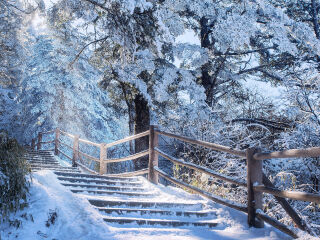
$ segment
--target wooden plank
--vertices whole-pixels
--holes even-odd
[[[311,147],[313,148],[299,149],[294,149],[281,151],[277,151],[268,153],[257,153],[254,155],[254,159],[257,160],[262,160],[276,158],[294,158],[313,157],[319,157],[320,155],[320,147]]]
[[[263,221],[260,221],[256,219],[256,210],[259,209],[263,209],[263,193],[254,191],[253,185],[256,184],[262,184],[262,173],[263,175],[262,168],[262,161],[256,161],[253,159],[253,155],[258,151],[256,148],[248,148],[246,152],[247,158],[247,195],[248,199],[247,203],[248,209],[248,224],[249,226],[253,226],[258,228],[262,228],[265,226],[264,225]]]
[[[74,167],[76,167],[76,162],[78,158],[79,144],[79,137],[80,137],[79,135],[75,135],[74,141],[73,144],[73,150],[72,165]]]
[[[122,173],[116,174],[107,174],[107,176],[118,177],[129,177],[143,175],[148,174],[149,170],[147,167],[146,169],[142,169],[137,171],[129,172]]]
[[[50,130],[52,131],[42,132],[43,135],[47,134],[51,134],[55,132],[55,130]]]
[[[66,154],[59,150],[58,150],[60,154],[61,154],[67,158],[72,161],[72,158],[70,157]]]
[[[39,151],[41,148],[42,137],[42,133],[40,132],[38,133],[38,137],[37,150]]]
[[[156,130],[157,133],[165,136],[181,140],[182,141],[197,145],[199,145],[208,148],[218,151],[220,151],[236,155],[242,157],[246,158],[246,153],[243,151],[238,150],[228,147],[212,143],[194,139],[187,137],[174,134],[158,130]]]
[[[243,187],[247,187],[247,184],[244,182],[237,181],[233,179],[219,174],[210,169],[196,165],[196,164],[186,162],[182,160],[178,159],[175,158],[165,153],[159,149],[155,147],[155,151],[161,156],[173,162],[182,166],[188,167],[194,170],[196,170],[203,173],[208,174],[208,175],[224,181],[232,183]]]
[[[315,236],[314,232],[312,230],[307,224],[298,214],[288,202],[285,198],[277,197],[279,196],[274,196],[275,198],[278,202],[284,209],[289,216],[290,216],[293,221],[300,229],[309,233],[310,235]],[[275,187],[265,174],[263,174],[263,184],[268,187],[275,188]]]
[[[36,142],[36,140],[34,139],[32,139],[31,148],[33,150],[35,150]]]
[[[178,186],[182,187],[197,193],[209,199],[218,203],[229,207],[243,212],[247,213],[247,207],[240,205],[235,204],[227,200],[222,199],[217,196],[214,196],[214,195],[197,188],[183,182],[174,178],[173,178],[161,170],[157,167],[155,167],[155,172],[156,170],[159,174],[160,175],[169,181],[173,183]]]
[[[100,167],[99,174],[102,175],[106,173],[107,173],[107,167],[105,161],[107,157],[107,149],[106,144],[102,143],[100,145]]]
[[[313,202],[319,204],[320,204],[320,195],[318,194],[313,194],[304,192],[292,191],[288,191],[276,189],[277,188],[266,187],[262,185],[258,185],[260,186],[255,186],[253,187],[255,191],[263,192],[271,194],[275,196],[281,197],[284,198],[288,198],[296,200],[311,202]]]
[[[89,145],[94,145],[92,146],[100,147],[100,144],[98,143],[92,142],[88,140],[86,140],[79,138],[79,142],[85,143]]]
[[[86,157],[87,158],[91,159],[97,162],[100,162],[100,159],[99,159],[87,154],[80,151],[78,151],[79,154]]]
[[[263,213],[259,212],[256,213],[257,218],[261,219],[261,220],[266,222],[283,232],[296,239],[297,238],[298,238],[297,234],[290,229],[285,225],[275,219],[274,219]]]
[[[127,137],[123,139],[110,143],[107,144],[106,147],[110,148],[110,147],[120,144],[133,140],[139,138],[146,136],[148,136],[150,131],[149,130],[132,136]]]
[[[125,161],[132,160],[145,156],[149,154],[149,150],[147,150],[140,152],[123,158],[112,159],[108,159],[104,161],[107,163],[122,162]]]
[[[67,136],[71,138],[74,138],[75,136],[69,133],[65,132],[61,130],[60,129],[60,133],[63,135]]]
[[[85,170],[93,174],[97,174],[98,176],[99,173],[89,168],[83,164],[79,162],[76,162],[77,166],[78,165]]]
[[[54,140],[50,141],[41,142],[41,144],[51,144],[55,142]]]
[[[73,149],[73,147],[68,145],[69,144],[63,143],[63,142],[58,140],[58,141],[61,145],[65,146],[70,149]]]
[[[58,127],[55,131],[55,155],[58,155],[59,143],[60,134],[60,130]]]
[[[148,180],[153,183],[156,184],[158,184],[158,174],[154,169],[155,165],[157,168],[158,164],[158,152],[154,150],[158,145],[158,135],[155,131],[155,130],[157,127],[153,125],[150,125],[149,145],[149,169]]]

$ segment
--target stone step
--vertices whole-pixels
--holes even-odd
[[[46,154],[48,153],[42,154],[38,154],[40,153],[34,154],[30,153],[26,153],[26,154],[22,156],[38,157],[54,157],[54,155],[52,154],[48,154],[50,153]]]
[[[59,165],[61,164],[57,161],[53,160],[52,161],[48,160],[39,160],[33,161],[35,160],[29,160],[30,164],[32,163],[33,164],[43,164],[41,163],[55,164]]]
[[[100,207],[123,207],[150,208],[155,208],[157,209],[162,208],[172,209],[179,208],[188,209],[192,208],[194,211],[194,208],[201,209],[202,209],[203,205],[202,203],[185,203],[165,202],[155,202],[139,201],[135,201],[115,200],[107,200],[93,199],[89,199],[89,201],[93,206]]]
[[[36,167],[30,168],[34,171],[46,170],[66,172],[80,172],[80,170],[76,168],[66,168],[59,166],[58,166],[54,168],[50,168],[42,167],[44,168],[38,167]]]
[[[117,186],[121,185],[124,186],[142,186],[142,184],[141,182],[123,181],[110,180],[94,179],[78,178],[74,177],[66,177],[58,176],[58,179],[64,181],[66,181],[74,183],[82,182],[83,183],[90,183],[103,184]]]
[[[61,184],[68,187],[72,187],[77,188],[75,187],[83,188],[87,188],[101,189],[123,191],[132,191],[141,192],[146,190],[145,188],[137,187],[127,187],[115,186],[97,185],[84,184],[70,183],[63,183]]]
[[[201,227],[205,227],[210,228],[215,227],[219,224],[215,222],[193,222],[174,220],[154,219],[148,219],[132,218],[112,217],[104,217],[103,220],[109,223],[126,224],[134,223],[132,224],[145,225],[152,225],[150,226],[157,225],[166,226],[179,227],[184,226]]]
[[[111,208],[97,207],[97,209],[101,212],[114,215],[115,214],[122,215],[133,214],[137,214],[142,216],[145,215],[149,216],[152,215],[162,215],[169,216],[188,217],[192,217],[190,216],[197,217],[201,217],[216,216],[216,213],[211,211],[186,211],[176,210],[176,211],[157,209],[146,209],[140,208],[142,209],[126,208]]]
[[[67,170],[65,169],[72,170],[79,170],[78,168],[74,167],[65,167],[58,165],[34,165],[36,166],[32,166],[32,168],[44,168],[49,169],[55,171],[59,171],[59,169],[60,169]]]
[[[80,172],[80,170],[67,170],[69,169],[65,170],[59,169],[54,169],[57,170],[67,172]],[[36,168],[38,169],[32,169],[33,172],[41,171],[42,170],[51,170],[52,172],[52,169],[40,168]]]
[[[51,156],[40,156],[36,155],[38,156],[24,156],[21,158],[28,159],[50,159],[55,160],[55,158]]]
[[[122,181],[120,180],[130,181],[134,181],[132,182],[139,181],[139,178],[135,177],[115,177],[100,175],[89,174],[81,173],[68,174],[64,173],[55,172],[56,175],[68,177],[86,178],[100,179],[115,180]]]
[[[87,193],[95,195],[122,195],[129,196],[140,197],[145,196],[143,197],[152,196],[155,194],[143,192],[133,192],[119,191],[115,191],[97,190],[79,189],[72,189],[70,190],[74,193]]]
[[[32,163],[28,163],[32,166],[30,167],[45,167],[52,168],[61,167],[59,163],[56,164],[52,163],[36,163],[38,164]]]

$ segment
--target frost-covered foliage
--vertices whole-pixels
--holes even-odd
[[[26,203],[29,186],[29,180],[28,176],[30,173],[30,168],[25,159],[22,158],[24,150],[21,146],[18,145],[17,141],[13,139],[9,139],[4,132],[1,132],[0,141],[0,217],[0,222],[6,221],[8,218],[11,212],[15,212],[24,208],[28,204]]]
[[[15,98],[17,93],[20,80],[22,75],[23,67],[24,50],[21,44],[20,39],[22,19],[17,9],[13,8],[9,1],[5,0],[0,2],[0,78],[0,129],[4,128],[11,132],[17,126],[18,118],[18,114],[15,107]],[[18,7],[20,2],[21,1],[17,1]]]
[[[108,127],[112,120],[112,117],[103,104],[107,104],[107,98],[100,90],[97,85],[99,76],[95,71],[86,66],[84,62],[80,62],[72,69],[68,68],[70,51],[65,47],[59,48],[59,42],[53,41],[49,36],[41,35],[36,38],[29,56],[32,56],[27,63],[27,73],[22,82],[22,91],[20,94],[19,103],[22,115],[26,117],[22,120],[21,131],[26,140],[30,140],[30,136],[41,130],[49,130],[56,127],[85,136],[92,139],[102,140],[106,134],[112,132]]]

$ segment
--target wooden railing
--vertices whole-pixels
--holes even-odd
[[[262,153],[258,148],[250,148],[243,151],[224,146],[158,130],[156,126],[151,125],[148,131],[132,136],[110,143],[96,143],[79,138],[79,135],[73,135],[58,129],[44,133],[39,133],[38,138],[37,149],[41,149],[41,145],[55,143],[55,154],[61,154],[72,161],[73,166],[79,165],[89,171],[96,173],[78,161],[80,155],[100,163],[99,175],[107,173],[107,164],[112,163],[132,160],[149,155],[149,163],[148,168],[133,172],[118,174],[109,174],[112,176],[131,176],[148,174],[148,180],[157,185],[160,176],[180,187],[190,190],[216,202],[243,212],[248,213],[248,226],[263,227],[266,222],[293,237],[297,238],[296,232],[287,226],[263,213],[262,209],[263,193],[272,194],[291,218],[297,227],[311,235],[315,235],[313,231],[291,206],[285,198],[316,203],[320,204],[320,195],[303,192],[293,191],[285,191],[276,189],[269,179],[263,172],[263,160],[267,159],[276,158],[320,157],[320,148],[318,147],[303,149],[295,149],[266,153]],[[247,182],[239,181],[227,176],[224,176],[208,168],[189,163],[171,156],[158,148],[159,138],[160,135],[217,151],[231,154],[246,160],[247,166]],[[219,197],[193,186],[179,180],[166,173],[158,167],[158,161],[159,155],[175,164],[195,170],[226,182],[238,185],[247,189],[247,205],[242,205]],[[145,136],[149,136],[149,149],[123,158],[111,159],[107,159],[107,152],[108,148],[134,140]],[[79,142],[94,146],[100,148],[100,159],[79,151]],[[74,140],[72,147],[60,141],[60,133]],[[74,155],[71,157],[64,153],[59,148],[60,144],[72,149]],[[42,135],[55,133],[55,140],[46,142],[42,141]],[[32,148],[35,149],[36,143],[36,139],[32,139]]]
[[[46,132],[40,132],[37,138],[32,140],[32,144],[31,145],[32,149],[40,150],[43,144],[54,144],[54,151],[56,155],[60,154],[71,161],[73,166],[79,166],[92,173],[102,175],[107,173],[107,164],[111,163],[127,161],[136,159],[145,156],[149,155],[149,149],[126,157],[120,158],[107,158],[108,148],[134,140],[143,137],[148,136],[150,131],[149,130],[139,134],[129,137],[110,143],[96,143],[85,139],[81,139],[79,135],[74,135],[64,131],[57,129],[52,131]],[[81,143],[99,148],[99,158],[90,155],[80,150],[79,145]],[[83,157],[99,163],[99,172],[89,168],[90,167],[85,165],[79,160]],[[149,170],[148,169],[145,169],[137,171],[118,174],[121,175],[131,176],[147,174]],[[55,134],[54,140],[46,142],[42,141],[43,136],[49,134]],[[67,144],[60,139],[61,135],[62,135],[72,140],[73,142],[72,146]],[[72,157],[62,151],[61,146],[68,148],[72,151]]]

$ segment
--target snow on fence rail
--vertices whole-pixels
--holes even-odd
[[[119,162],[137,159],[144,156],[149,155],[149,163],[148,168],[133,172],[129,172],[118,174],[108,174],[111,176],[132,176],[148,174],[148,180],[158,185],[159,175],[178,186],[199,194],[219,203],[243,212],[248,213],[248,226],[263,227],[266,222],[293,237],[297,238],[296,232],[287,226],[261,212],[263,193],[267,193],[272,194],[292,219],[296,226],[302,230],[314,235],[312,230],[290,205],[285,198],[320,203],[320,195],[303,192],[291,191],[285,191],[275,188],[268,178],[263,172],[263,160],[274,158],[320,157],[320,147],[301,149],[295,149],[265,153],[261,153],[259,149],[255,148],[249,148],[243,151],[224,146],[158,130],[156,126],[151,125],[149,130],[111,143],[96,143],[84,139],[80,139],[79,135],[74,135],[57,129],[52,131],[39,133],[37,139],[33,139],[31,145],[32,149],[41,149],[42,144],[49,144],[54,143],[55,147],[54,151],[56,155],[60,153],[72,161],[73,166],[79,166],[92,173],[98,174],[93,170],[79,161],[83,157],[100,163],[99,170],[100,175],[107,174],[107,163]],[[158,148],[158,141],[159,135],[161,135],[179,140],[184,142],[235,155],[246,159],[247,165],[247,182],[241,182],[215,172],[213,170],[172,157]],[[174,178],[158,168],[158,159],[160,156],[176,164],[196,170],[218,179],[238,185],[247,188],[248,197],[247,206],[244,206],[219,197],[183,182]],[[149,136],[149,149],[126,157],[114,159],[108,159],[107,154],[108,148],[139,138]],[[79,150],[79,142],[98,147],[100,151],[100,157],[96,158]],[[73,150],[73,156],[70,157],[59,149],[60,144]],[[51,141],[43,142],[41,137],[45,134],[51,134],[55,132],[55,139]],[[73,146],[63,143],[60,139],[60,134],[68,137],[73,140]]]

